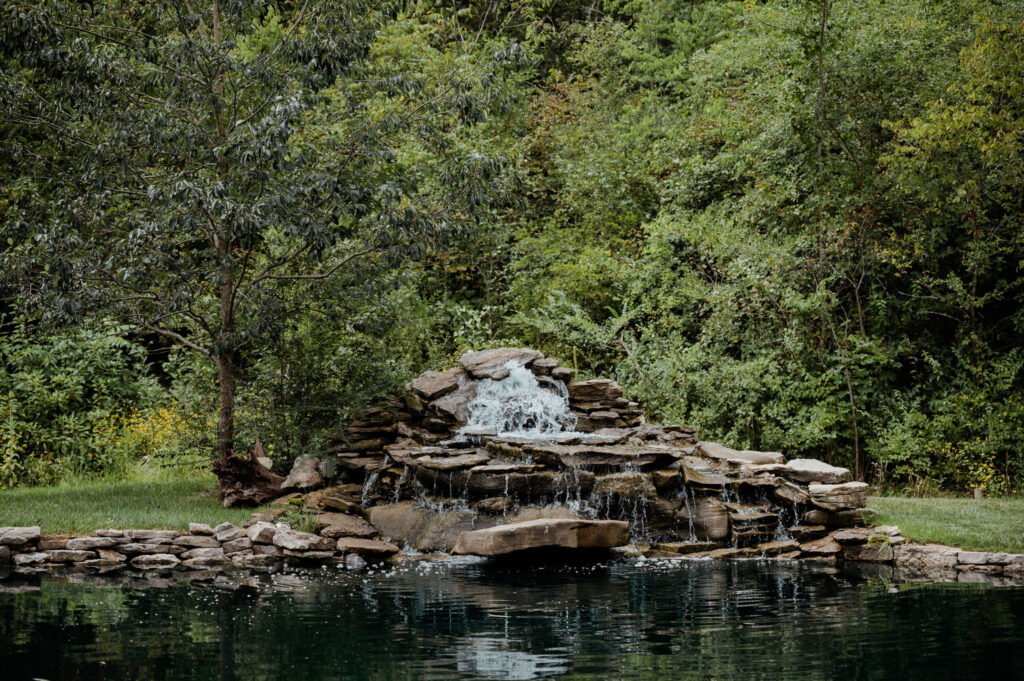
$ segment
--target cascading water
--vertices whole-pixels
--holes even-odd
[[[510,374],[502,380],[481,380],[478,386],[476,396],[468,405],[469,416],[466,424],[458,433],[467,436],[487,432],[522,439],[543,440],[573,432],[576,425],[576,415],[570,410],[567,390],[560,381],[552,381],[547,386],[542,386],[535,375],[523,365],[509,361],[505,366]]]

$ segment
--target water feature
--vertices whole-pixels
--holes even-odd
[[[57,579],[0,581],[0,679],[103,680],[137,679],[190,680],[258,678],[306,681],[525,679],[708,679],[961,681],[1022,678],[1024,671],[1024,588],[998,588],[975,584],[901,584],[879,575],[752,561],[729,565],[707,562],[631,561],[580,567],[504,567],[473,563],[418,563],[366,574],[329,571],[266,574],[198,583],[169,581],[164,589],[145,587],[162,579],[108,578],[108,587]]]
[[[475,396],[468,405],[469,418],[466,424],[459,430],[459,434],[465,436],[484,432],[526,440],[544,440],[568,436],[586,436],[586,434],[573,432],[578,419],[570,409],[567,389],[562,382],[547,379],[542,387],[537,376],[519,362],[509,361],[503,366],[509,371],[508,376],[500,380],[485,379],[479,382]]]

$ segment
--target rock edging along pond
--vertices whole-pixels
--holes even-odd
[[[262,514],[255,514],[246,528],[225,523],[214,528],[194,522],[187,533],[170,530],[100,530],[89,536],[42,535],[39,527],[0,527],[0,565],[13,565],[18,572],[71,568],[88,569],[101,573],[125,569],[152,571],[274,567],[285,563],[303,566],[330,565],[358,570],[370,563],[395,563],[418,558],[444,559],[445,554],[410,555],[384,539],[350,535],[336,538],[322,534],[338,525],[323,525],[319,534],[296,531],[261,519]],[[499,555],[531,550],[534,557],[542,549],[569,548],[610,548],[619,557],[686,560],[735,559],[789,560],[806,559],[825,564],[848,562],[887,565],[943,581],[997,581],[1024,585],[1024,554],[964,551],[954,547],[908,542],[894,526],[837,529],[817,539],[773,541],[753,547],[718,547],[714,542],[683,542],[620,546],[628,535],[628,526],[622,521],[585,521],[558,519],[529,521],[462,533],[456,553]],[[529,531],[527,536],[513,536],[518,526]]]

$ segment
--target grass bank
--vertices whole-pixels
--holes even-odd
[[[973,499],[928,497],[924,498],[877,496],[869,499],[868,507],[880,513],[876,523],[898,525],[905,536],[914,541],[940,543],[959,547],[966,550],[1024,552],[1024,498],[1018,497]]]
[[[227,521],[240,525],[252,515],[253,508],[224,509],[215,493],[216,478],[211,474],[173,481],[77,482],[50,487],[21,488],[0,491],[0,525],[30,526],[39,525],[46,534],[86,533],[101,529],[187,529],[189,522],[203,522],[214,525]]]

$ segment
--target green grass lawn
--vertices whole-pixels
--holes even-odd
[[[202,522],[214,525],[227,521],[240,525],[253,514],[253,508],[227,509],[221,507],[219,498],[214,492],[217,480],[210,475],[180,481],[81,482],[51,487],[22,488],[0,491],[0,525],[28,526],[39,525],[46,534],[88,533],[100,529],[168,529],[187,530],[189,522]]]
[[[868,507],[879,512],[876,524],[899,526],[904,536],[919,542],[932,542],[956,546],[966,550],[1001,551],[1024,553],[1024,497],[974,499],[962,498],[929,498],[876,496],[869,499]]]

